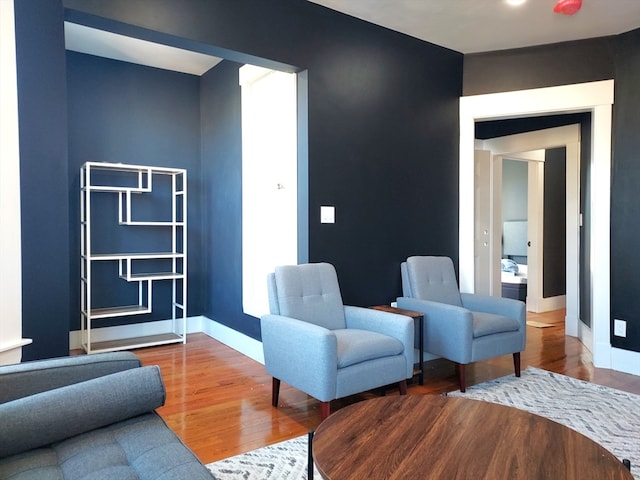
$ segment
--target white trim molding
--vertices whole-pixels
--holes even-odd
[[[589,279],[591,292],[592,343],[585,346],[592,351],[594,366],[628,372],[627,364],[640,365],[640,352],[622,351],[612,348],[610,338],[610,220],[612,107],[614,100],[614,80],[607,80],[587,83],[464,97],[460,97],[460,172],[459,187],[460,191],[459,212],[459,270],[461,291],[474,292],[474,166],[475,122],[480,120],[503,119],[537,115],[582,112],[592,112],[591,177],[591,231],[590,235],[591,251]]]
[[[194,333],[203,333],[264,365],[262,342],[204,316],[187,317],[187,334]],[[164,320],[95,329],[92,333],[96,342],[110,341],[165,333],[171,330],[171,320]],[[70,349],[82,349],[82,344],[81,330],[70,331]]]

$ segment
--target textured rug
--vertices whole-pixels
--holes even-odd
[[[299,437],[255,450],[206,465],[215,478],[220,480],[307,480],[308,436],[304,435]],[[322,478],[314,466],[314,480]]]
[[[510,375],[467,388],[466,393],[452,392],[447,395],[483,400],[510,406],[543,416],[574,429],[602,445],[619,458],[630,459],[632,466],[631,470],[636,479],[640,480],[640,396],[597,385],[535,368],[530,367],[523,371],[520,378]],[[206,465],[217,480],[307,480],[307,435],[292,439]],[[314,474],[315,479],[321,478],[316,470]]]

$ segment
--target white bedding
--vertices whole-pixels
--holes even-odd
[[[518,273],[508,272],[501,271],[501,279],[502,283],[521,284],[527,284],[527,265],[518,264]]]

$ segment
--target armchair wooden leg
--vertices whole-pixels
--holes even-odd
[[[328,401],[326,402],[321,402],[320,406],[321,420],[322,421],[326,419],[330,414],[330,402]]]
[[[272,406],[278,408],[280,383],[281,383],[280,379],[273,377],[272,380]]]
[[[516,352],[518,353],[513,353],[514,366],[516,378],[521,376],[521,357],[520,352]]]
[[[407,393],[407,381],[405,380],[398,382],[399,394],[402,395],[406,395]]]
[[[460,391],[462,393],[466,392],[466,371],[465,369],[466,365],[464,364],[456,364],[456,367],[458,375]]]

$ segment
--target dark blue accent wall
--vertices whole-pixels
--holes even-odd
[[[543,233],[543,297],[548,298],[566,294],[566,205],[567,201],[566,192],[566,147],[546,149],[544,168]]]
[[[260,336],[259,320],[242,312],[242,156],[241,101],[238,69],[241,65],[234,62],[224,61],[202,77],[201,84],[202,119],[202,160],[203,180],[208,186],[204,196],[205,224],[205,247],[203,252],[207,273],[206,292],[204,310],[206,316],[255,338]]]
[[[638,187],[640,180],[640,105],[640,29],[621,35],[616,58],[616,74],[614,116],[611,222],[611,313],[612,319],[619,318],[627,321],[627,338],[612,336],[612,345],[616,347],[640,352],[640,297],[638,293],[640,286],[640,257],[638,246],[640,235],[640,202],[638,202]]]
[[[188,206],[188,315],[199,315],[202,311],[202,287],[203,269],[200,254],[202,250],[202,181],[200,167],[200,106],[199,77],[73,52],[67,52],[68,117],[69,133],[69,205],[71,285],[70,305],[72,330],[79,330],[79,281],[80,273],[79,176],[80,168],[86,161],[97,161],[181,168],[187,169]],[[93,250],[100,253],[119,252],[170,251],[168,231],[157,227],[125,227],[117,225],[117,193],[97,193],[92,196],[94,208]],[[103,286],[96,289],[95,303],[103,307],[137,303],[137,286],[118,279],[116,263],[101,262],[95,265],[94,283]],[[100,326],[107,326],[170,318],[171,282],[154,282],[154,313],[101,321]],[[136,219],[166,220],[154,205],[164,204],[166,214],[172,206],[162,200],[170,197],[170,185],[158,178],[153,191],[161,194],[153,202],[144,198],[134,199]]]
[[[68,17],[83,18],[119,29],[127,28],[164,41],[174,39],[176,44],[188,44],[200,51],[217,52],[224,49],[234,61],[248,55],[258,64],[280,64],[308,70],[309,166],[309,260],[333,262],[337,269],[345,303],[364,305],[389,302],[401,293],[399,263],[409,255],[425,253],[445,254],[457,259],[458,163],[458,100],[462,86],[462,55],[355,19],[301,0],[180,2],[136,0],[103,2],[64,0]],[[200,256],[207,272],[199,283],[205,292],[202,313],[243,332],[259,338],[259,321],[241,312],[241,258],[239,89],[234,66],[228,62],[203,77],[201,87],[202,128],[202,177],[207,189],[203,199],[203,227],[207,234]],[[336,205],[337,222],[333,225],[319,224],[319,206]]]
[[[63,9],[59,2],[47,0],[15,1],[15,15],[21,174],[22,295],[23,337],[33,338],[33,343],[23,349],[23,360],[51,357],[69,354],[69,299],[70,295],[68,183],[67,176],[67,117],[63,20]]]
[[[632,250],[638,236],[635,205],[640,100],[637,89],[640,42],[638,31],[614,37],[463,57],[459,54],[346,16],[303,0],[181,0],[33,0],[16,2],[16,20],[22,167],[24,331],[35,343],[25,349],[25,359],[66,353],[69,326],[76,323],[75,268],[72,260],[78,256],[74,225],[76,189],[73,179],[80,159],[67,160],[67,138],[74,153],[83,139],[67,131],[66,72],[62,24],[63,14],[134,32],[144,32],[145,37],[209,52],[226,52],[233,61],[250,58],[260,65],[281,65],[307,70],[309,107],[309,260],[335,263],[345,302],[363,305],[388,302],[400,293],[399,263],[410,254],[447,254],[458,260],[458,96],[616,78],[612,206],[612,314],[628,319],[628,337],[618,347],[640,351],[640,322],[635,292],[640,285],[640,262]],[[211,313],[219,321],[258,337],[257,322],[246,319],[238,310],[240,291],[239,201],[238,166],[230,155],[221,166],[198,157],[228,144],[235,149],[238,132],[229,130],[229,138],[185,147],[185,164],[195,174],[189,177],[190,193],[200,191],[200,208],[190,203],[190,238],[197,243],[189,251],[193,264],[190,276],[190,314]],[[97,154],[113,154],[119,147],[126,158],[151,152],[156,146],[141,147],[125,135],[124,144],[107,135]],[[217,96],[205,86],[218,80],[204,77],[201,85],[177,87],[177,97]],[[336,205],[336,225],[321,225],[318,220],[320,205]],[[168,119],[147,118],[143,112],[126,120],[138,135],[145,129],[139,118],[168,125]],[[166,148],[172,158],[183,147],[181,134],[198,136],[200,123],[188,134],[183,131]],[[216,178],[217,192],[206,182],[222,167],[227,179]],[[176,164],[159,147],[156,161]],[[220,215],[213,220],[208,216],[210,205]],[[168,139],[150,135],[164,146]],[[212,256],[210,242],[221,250]],[[203,120],[203,131],[214,125]],[[198,161],[191,166],[193,150]]]
[[[611,217],[611,232],[599,232],[611,237],[611,329],[613,333],[613,318],[627,320],[627,338],[611,336],[611,342],[614,347],[640,352],[640,301],[637,292],[640,287],[640,257],[637,252],[637,239],[640,235],[637,187],[640,176],[640,163],[637,156],[640,151],[640,139],[637,134],[640,127],[640,28],[617,36],[514,50],[467,55],[464,60],[464,95],[471,95],[610,79],[615,79],[615,102],[613,106]],[[590,128],[590,118],[582,122],[582,138]],[[584,307],[589,299],[581,298],[581,311],[586,311]],[[591,172],[583,172],[582,182],[586,181]],[[582,203],[589,198],[581,198]]]

